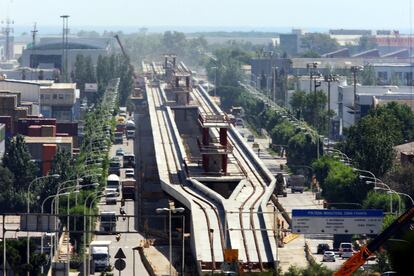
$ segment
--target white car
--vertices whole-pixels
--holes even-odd
[[[343,258],[348,258],[352,257],[353,253],[353,250],[348,248],[344,248],[342,252],[342,258],[345,259]]]
[[[254,142],[255,139],[253,135],[249,135],[247,138],[247,142]]]
[[[105,188],[105,196],[106,194],[105,203],[108,205],[112,204],[116,204],[117,202],[117,197],[119,196],[119,192],[117,192],[116,188]]]
[[[134,170],[133,168],[129,168],[125,170],[125,177],[128,178],[133,178],[135,177]]]
[[[323,256],[323,260],[321,261],[325,262],[330,261],[334,262],[336,261],[335,258],[335,253],[332,251],[325,251]]]

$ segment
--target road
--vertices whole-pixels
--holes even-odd
[[[344,261],[338,256],[335,262],[322,262],[323,254],[316,254],[318,244],[323,243],[327,243],[332,249],[333,241],[333,235],[328,235],[302,235],[298,238],[285,246],[285,248],[280,250],[280,259],[282,267],[287,267],[291,264],[300,265],[304,263],[294,259],[298,258],[297,252],[303,252],[304,243],[307,242],[316,261],[323,264],[328,268],[332,270],[336,270],[341,266]],[[322,201],[315,200],[315,194],[309,191],[306,191],[302,193],[294,193],[293,195],[288,187],[287,192],[287,197],[280,197],[279,201],[288,213],[291,214],[292,209],[319,209],[323,208]],[[275,174],[281,172],[280,165],[286,165],[286,157],[274,156],[267,151],[270,142],[270,138],[266,136],[261,138],[257,137],[254,138],[254,142],[248,142],[253,148],[253,144],[259,144],[260,152],[256,146],[255,151],[263,162],[272,173]],[[246,140],[249,135],[255,135],[248,128],[237,126],[236,128]],[[292,259],[292,261],[287,262],[283,259]]]
[[[116,240],[115,235],[97,235],[95,239],[98,240],[107,240],[112,241],[110,247],[111,265],[113,266],[115,261],[114,256],[121,247],[125,255],[126,268],[125,268],[120,275],[136,275],[142,276],[149,275],[144,266],[137,251],[133,252],[132,248],[138,246],[140,241],[144,239],[142,235],[137,232],[135,233],[122,234],[118,243]],[[126,140],[125,135],[123,144],[115,144],[111,147],[109,155],[110,158],[114,156],[117,149],[122,148],[127,153],[133,153],[133,140]],[[117,230],[124,231],[128,229],[135,232],[136,227],[134,218],[132,217],[129,221],[117,220]],[[119,215],[121,195],[119,196],[116,205],[106,205],[103,198],[102,199],[98,206],[100,211],[114,211]],[[134,215],[137,210],[135,206],[136,201],[125,201],[125,210],[127,215]],[[125,169],[121,169],[121,181],[125,176]],[[135,257],[135,272],[134,269],[134,255]],[[114,269],[114,274],[119,272]],[[102,275],[99,273],[95,273],[95,275]],[[99,228],[99,222],[97,226]],[[137,172],[135,172],[136,176]]]

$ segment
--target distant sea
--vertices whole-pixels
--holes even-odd
[[[161,33],[170,30],[178,31],[186,33],[203,32],[251,32],[249,31],[264,32],[289,33],[292,29],[292,27],[282,27],[260,26],[228,26],[224,27],[216,26],[69,26],[71,33],[76,33],[81,30],[90,31],[96,31],[100,33],[107,31],[121,31],[125,33],[132,33],[136,32],[145,27],[149,33]],[[46,26],[38,25],[37,28],[39,30],[38,34],[41,35],[58,34],[62,32],[62,26]],[[17,36],[23,33],[30,33],[32,26],[22,26],[14,25],[14,34]],[[306,31],[328,32],[329,29],[325,28],[305,28]]]
[[[297,29],[297,27],[266,26],[223,26],[225,27],[217,26],[138,26],[69,26],[72,34],[79,32],[80,30],[91,31],[95,31],[102,34],[105,31],[115,31],[113,32],[121,31],[126,34],[138,32],[143,28],[147,29],[147,32],[152,33],[162,33],[169,30],[187,33],[206,32],[253,32],[251,31],[260,32],[285,33],[290,33],[293,29]],[[38,35],[43,36],[57,34],[61,34],[62,30],[60,25],[51,26],[47,26],[37,25]],[[16,37],[23,33],[31,34],[30,33],[32,26],[14,25],[14,31]],[[303,27],[305,28],[298,28],[308,32],[315,32],[328,33],[329,29],[339,29],[337,28]],[[400,29],[400,34],[409,34],[411,30],[407,29]]]

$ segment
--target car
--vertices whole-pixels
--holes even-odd
[[[126,153],[125,152],[122,148],[118,148],[116,151],[116,156],[122,156]]]
[[[108,205],[112,204],[116,204],[117,202],[117,197],[119,196],[119,192],[114,188],[106,188],[105,191],[105,195],[106,195],[105,199],[105,203]]]
[[[335,253],[332,251],[325,251],[323,257],[322,261],[324,262],[329,261],[335,262],[336,261],[335,258]]]
[[[129,169],[125,169],[125,177],[128,178],[134,178],[135,176],[134,169],[132,168],[127,168]]]
[[[247,140],[247,142],[254,142],[255,138],[253,135],[248,135]]]
[[[342,252],[342,259],[348,258],[352,257],[353,253],[353,250],[348,248],[344,248]]]
[[[325,243],[326,244],[318,244],[317,249],[317,254],[324,254],[325,251],[329,251],[330,250],[330,246],[329,245]]]
[[[244,127],[244,123],[243,119],[239,118],[237,118],[235,122],[236,127],[237,126]]]
[[[340,242],[339,251],[339,256],[341,256],[344,250],[345,249],[349,249],[353,250],[352,243],[348,242],[342,242],[341,244]]]

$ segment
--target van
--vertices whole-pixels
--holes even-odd
[[[118,175],[114,174],[110,174],[107,179],[107,188],[114,189],[118,192],[119,192],[120,182],[120,177]]]
[[[353,248],[352,243],[346,242],[342,242],[341,244],[340,242],[339,251],[339,252],[340,257],[346,248],[348,250],[349,248],[352,252]]]

